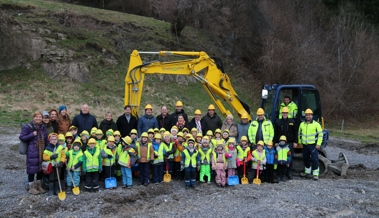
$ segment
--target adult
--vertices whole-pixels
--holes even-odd
[[[275,147],[279,146],[278,145],[280,140],[279,140],[282,135],[286,136],[287,142],[289,146],[292,155],[294,152],[293,146],[297,147],[297,126],[295,120],[288,117],[289,111],[290,110],[286,107],[285,106],[282,110],[282,118],[277,120],[276,119],[274,130],[274,139]],[[292,173],[293,161],[291,161],[289,166],[288,168],[287,175],[288,179],[292,179]]]
[[[145,115],[139,118],[137,125],[138,133],[139,138],[143,132],[147,132],[150,129],[158,128],[158,123],[156,119],[152,114],[152,106],[149,104],[148,103],[145,107]]]
[[[204,120],[206,124],[208,129],[206,130],[210,130],[214,133],[216,129],[221,129],[222,125],[222,121],[220,117],[219,117],[215,111],[215,106],[212,104],[211,103],[208,107],[208,111],[206,115],[204,115],[202,119]]]
[[[226,118],[222,125],[221,129],[222,131],[227,130],[229,131],[229,137],[237,138],[238,134],[237,124],[234,122],[233,117],[230,113]]]
[[[48,134],[45,126],[42,122],[42,117],[43,117],[42,113],[38,111],[33,114],[33,120],[29,124],[24,126],[19,137],[19,139],[28,143],[27,153],[26,158],[26,164],[28,177],[29,187],[29,193],[35,195],[46,191],[42,189],[41,184],[42,175],[41,166],[43,155],[44,150],[47,142],[47,138]],[[34,180],[36,175],[36,181]]]
[[[282,109],[285,107],[287,107],[289,111],[288,114],[288,118],[296,118],[297,113],[298,109],[297,104],[292,101],[291,100],[290,96],[286,95],[285,97],[284,95],[283,103],[281,103],[280,108],[279,115],[279,119],[283,118],[282,117]]]
[[[254,145],[256,145],[258,141],[263,141],[266,145],[269,140],[273,141],[274,133],[274,129],[271,121],[266,119],[264,114],[264,110],[262,108],[258,108],[257,113],[257,118],[251,122],[250,127],[249,125],[248,135],[249,141]]]
[[[181,115],[182,115],[186,123],[188,123],[188,117],[184,110],[183,109],[183,103],[181,101],[177,101],[175,107],[176,105],[176,111],[171,114],[172,124],[175,125],[178,121],[178,116]]]
[[[54,130],[52,126],[50,118],[50,114],[46,111],[42,111],[42,115],[43,115],[42,121],[46,128],[47,132],[48,136],[49,134],[54,132]]]
[[[60,105],[58,111],[58,120],[57,118],[58,126],[58,134],[64,134],[64,135],[68,132],[69,128],[71,125],[71,120],[69,115],[67,112],[67,107],[64,105]]]
[[[138,121],[136,117],[131,114],[132,110],[131,106],[129,105],[125,105],[124,108],[124,114],[123,114],[120,116],[118,118],[116,122],[117,127],[120,132],[122,137],[124,137],[129,136],[132,129],[137,129],[137,125]]]
[[[81,109],[80,113],[74,117],[73,122],[72,120],[72,125],[78,128],[78,133],[79,135],[85,130],[89,132],[90,132],[93,127],[94,127],[98,128],[98,124],[96,118],[92,115],[89,112],[89,106],[86,104],[84,104]]]
[[[198,133],[203,134],[201,135],[205,136],[208,129],[206,122],[201,117],[201,112],[198,108],[194,113],[194,119],[193,117],[189,123],[189,129],[196,128]]]
[[[237,128],[238,132],[237,143],[239,143],[241,139],[242,136],[248,136],[248,131],[250,124],[248,119],[248,115],[247,113],[243,113],[241,116],[241,121],[238,123]]]
[[[178,129],[178,132],[182,132],[183,130],[183,129],[187,128],[187,129],[189,128],[189,124],[186,122],[185,121],[184,116],[180,114],[177,118],[178,118],[178,120],[175,124],[175,125]]]
[[[318,150],[320,150],[323,139],[323,132],[320,124],[313,120],[313,111],[310,109],[305,109],[305,121],[300,124],[298,132],[298,142],[301,148],[303,146],[303,157],[305,168],[305,172],[300,174],[303,177],[307,177],[307,178],[311,177],[311,173],[313,172],[313,179],[318,181],[319,171]],[[312,161],[312,166],[311,164]]]
[[[168,114],[168,110],[166,106],[162,106],[161,109],[161,114],[156,117],[157,121],[158,121],[158,125],[160,129],[163,128],[168,131],[170,131],[172,126],[173,126],[173,123],[171,115]]]
[[[104,134],[105,132],[106,134],[107,130],[112,129],[114,131],[118,130],[118,128],[116,124],[113,120],[112,117],[112,113],[110,112],[106,112],[104,120],[102,120],[100,124],[99,129],[101,129]]]
[[[53,128],[55,133],[58,133],[58,124],[57,120],[58,112],[56,109],[52,109],[49,111],[51,124]]]

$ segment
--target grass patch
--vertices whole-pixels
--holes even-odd
[[[367,128],[356,128],[352,127],[344,128],[342,132],[341,129],[333,128],[333,127],[328,130],[332,131],[330,132],[331,136],[335,137],[348,138],[346,139],[358,140],[362,142],[367,144],[370,143],[375,143],[377,144],[379,140],[379,134],[378,136],[379,128],[379,127]]]

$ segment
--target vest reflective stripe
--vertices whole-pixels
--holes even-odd
[[[192,167],[196,168],[197,160],[197,156],[198,152],[195,150],[193,151],[195,151],[192,155],[191,157],[190,154],[189,154],[187,149],[186,148],[183,152],[184,156],[185,154],[185,159],[184,166],[187,167],[191,164]]]
[[[125,167],[130,166],[130,156],[128,152],[129,151],[125,151],[125,150],[121,152],[118,162],[120,165],[125,166]]]
[[[81,150],[79,150],[77,154],[74,156],[73,152],[75,151],[73,150],[71,150],[68,152],[69,156],[69,162],[67,163],[67,167],[70,168],[71,168],[77,164],[78,164],[79,160],[80,157],[84,155],[83,154]],[[79,166],[78,168],[73,171],[79,171],[81,170]]]
[[[111,155],[114,157],[111,159],[107,158],[103,158],[103,166],[110,166],[115,164],[115,159],[116,149],[115,151],[114,149],[115,153],[111,152],[113,151],[107,147],[103,149],[106,154]]]
[[[164,143],[161,142],[159,146],[158,151],[153,150],[155,151],[153,152],[159,156],[155,158],[154,159],[154,164],[157,163],[159,163],[164,162],[164,158],[163,151],[164,147],[166,147]]]
[[[209,164],[211,160],[210,156],[211,158],[212,149],[209,148],[205,154],[200,148],[198,152],[200,153],[201,157],[201,161],[204,161],[205,157],[208,162]]]
[[[310,122],[312,123],[302,122],[300,125],[298,135],[298,143],[301,144],[307,145],[310,144],[316,144],[320,146],[322,143],[323,138],[323,134],[322,129],[319,123],[315,121]]]
[[[169,145],[169,147],[167,147],[167,151],[165,152],[170,151],[171,151],[173,147],[174,142],[171,142]],[[171,154],[168,156],[168,159],[172,159],[174,156],[175,155]]]
[[[215,156],[217,156],[216,152],[213,151],[212,154],[214,162],[217,164],[217,157]],[[223,163],[226,164],[226,159],[224,154],[222,155],[223,159]]]
[[[86,157],[86,165],[87,171],[91,170],[92,169],[98,170],[99,168],[99,163],[100,149],[96,148],[95,148],[96,150],[94,154],[92,155],[86,150],[84,153],[84,154]]]
[[[262,123],[262,134],[264,143],[267,143],[267,141],[272,140],[273,140],[274,134],[274,129],[272,124],[271,121],[265,119]],[[256,137],[256,133],[258,129],[259,124],[257,120],[253,120],[248,130],[248,136],[250,141],[254,144],[255,144]]]
[[[265,151],[263,148],[262,152],[262,156],[259,156],[257,150],[255,150],[252,152],[252,156],[257,160],[261,161],[265,158],[266,154],[265,155]],[[257,161],[253,161],[252,167],[255,168],[257,168]],[[262,166],[263,164],[261,163],[260,165]]]
[[[150,150],[152,145],[151,143],[147,143],[147,159],[149,162],[150,158]],[[138,141],[136,144],[138,155],[138,160],[141,156],[140,155],[140,144]]]
[[[283,107],[287,107],[289,111],[288,116],[288,118],[292,118],[296,117],[298,108],[296,104],[292,101],[287,105],[286,105],[283,103],[281,103],[279,113],[279,119],[283,118],[282,117],[282,111]]]
[[[54,165],[55,167],[56,163],[60,162],[61,158],[61,152],[63,148],[63,147],[59,145],[60,146],[56,147],[55,152],[47,151],[49,150],[44,150],[44,154],[45,153],[49,156],[50,156],[55,153],[56,154],[59,156],[54,160],[46,161],[52,164],[53,167]]]
[[[238,154],[237,152],[237,157],[240,161],[244,158],[244,154],[245,155],[243,150],[239,144],[236,148],[237,148],[237,150]]]
[[[278,146],[277,149],[277,156],[278,154],[277,159],[279,161],[287,161],[288,159],[288,152],[291,150],[287,147],[282,148]]]

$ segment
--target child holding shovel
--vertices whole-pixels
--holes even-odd
[[[121,167],[122,179],[123,184],[123,188],[128,188],[129,190],[132,186],[132,172],[131,168],[134,164],[136,160],[136,150],[130,146],[132,143],[132,141],[131,137],[127,136],[123,138],[122,139],[120,146],[119,144],[118,153],[119,156],[118,163]]]
[[[118,158],[118,156],[117,151],[116,153],[117,148],[115,145],[115,139],[113,135],[109,135],[107,139],[107,144],[105,148],[101,150],[101,156],[103,159],[104,178],[114,177],[116,168],[115,164]]]
[[[81,167],[83,163],[83,154],[81,148],[80,150],[81,144],[80,140],[76,140],[73,145],[73,149],[69,150],[66,154],[68,159],[67,166],[68,171],[66,177],[67,186],[66,188],[66,192],[70,192],[72,189],[73,185],[75,185],[75,187],[78,187],[80,183],[80,173]],[[71,174],[71,178],[69,174],[69,172]],[[72,176],[73,182],[71,179]]]
[[[249,148],[247,136],[242,136],[240,140],[240,145],[237,146],[238,155],[238,159],[240,162],[238,167],[237,168],[238,172],[238,176],[241,178],[243,177],[244,169],[244,167],[248,167],[247,165],[250,163],[251,157],[250,146]],[[247,173],[246,171],[246,177],[247,175],[248,171]],[[245,164],[246,166],[244,166]]]
[[[259,170],[258,179],[263,179],[262,177],[264,170],[263,165],[267,164],[266,163],[266,156],[264,148],[263,150],[264,143],[261,139],[260,141],[258,141],[256,150],[252,151],[252,163],[253,175],[255,179],[256,177],[259,165]]]

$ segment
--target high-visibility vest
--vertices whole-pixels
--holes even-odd
[[[74,150],[71,150],[68,152],[69,160],[66,167],[71,168],[77,164],[78,164],[79,160],[80,157],[84,155],[83,154],[81,150],[80,150],[75,154],[74,155]],[[79,171],[81,170],[79,166],[78,168],[73,171]]]
[[[52,166],[53,166],[57,165],[55,164],[61,161],[61,152],[63,148],[61,145],[57,145],[57,147],[56,147],[54,152],[52,152],[48,150],[45,149],[44,152],[46,154],[49,156],[50,156],[55,153],[56,154],[59,156],[54,160],[52,160],[46,161],[52,164]]]
[[[87,149],[84,153],[84,154],[86,158],[86,170],[89,172],[95,172],[99,170],[99,163],[100,149],[99,149],[95,147],[95,153],[92,155]]]
[[[279,113],[279,119],[282,119],[282,109],[285,107],[287,107],[289,111],[288,116],[288,118],[295,118],[297,114],[298,106],[297,108],[296,102],[295,104],[292,100],[288,105],[285,105],[283,101],[283,103],[281,103]]]
[[[167,147],[166,143],[164,143],[167,149],[166,152],[171,151],[173,147],[174,142],[172,142],[168,144],[170,145],[168,146]],[[168,157],[168,159],[173,159],[174,155],[172,154],[171,153]]]
[[[107,140],[103,139],[98,140],[97,138],[96,143],[96,147],[100,149],[100,150],[105,148],[106,146],[106,141]]]
[[[265,117],[262,123],[262,132],[263,140],[265,144],[270,140],[272,141],[274,136],[274,129],[271,121],[270,120],[266,120],[266,118]],[[248,130],[248,136],[251,143],[255,144],[256,142],[256,135],[259,125],[258,121],[257,120],[253,120],[255,121],[252,121]]]
[[[287,146],[283,148],[279,146],[277,148],[277,161],[280,162],[278,161],[283,161],[287,162],[288,158],[288,152],[291,150],[287,147],[289,146]]]
[[[107,147],[103,149],[106,154],[108,155],[112,155],[112,158],[103,158],[103,166],[111,166],[115,164],[115,160],[116,150],[114,150],[114,154],[112,150]]]
[[[158,156],[154,158],[154,164],[159,163],[160,163],[164,162],[164,158],[163,151],[164,149],[167,153],[168,149],[166,145],[165,144],[165,143],[161,142],[159,146],[158,151],[155,151],[154,149],[154,154]]]
[[[197,160],[198,151],[196,150],[195,149],[192,155],[189,154],[188,149],[185,149],[183,152],[184,156],[185,154],[185,159],[184,166],[186,167],[190,166],[190,163],[192,167],[196,168]]]
[[[200,158],[202,162],[203,162],[205,158],[208,163],[209,165],[211,161],[211,157],[212,149],[208,148],[208,149],[205,154],[204,151],[200,148],[198,152],[200,153]]]
[[[130,156],[128,152],[129,151],[123,150],[120,155],[118,161],[118,162],[121,166],[125,166],[126,167],[130,166]]]
[[[262,152],[262,156],[258,156],[260,155],[258,153],[257,150],[255,150],[252,152],[252,156],[257,160],[262,161],[265,157],[265,151],[263,148]],[[253,169],[257,168],[257,161],[253,161],[252,168],[255,168]],[[261,165],[260,163],[261,167],[263,165],[261,161]]]
[[[321,146],[323,138],[323,134],[321,126],[319,123],[313,120],[309,123],[305,122],[302,122],[300,125],[298,133],[298,143],[304,145],[315,144],[319,146]]]
[[[151,160],[150,159],[150,150],[152,145],[151,143],[147,143],[147,161]],[[138,158],[139,160],[141,156],[140,155],[140,144],[138,141],[136,144],[137,150]]]

